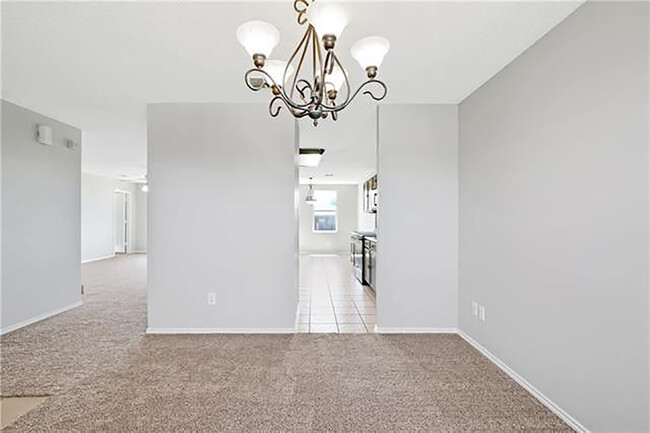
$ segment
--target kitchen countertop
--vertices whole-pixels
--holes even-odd
[[[376,233],[375,232],[361,231],[353,231],[350,233],[354,236],[372,237],[376,237]]]

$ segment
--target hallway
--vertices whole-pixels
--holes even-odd
[[[353,268],[348,255],[322,254],[300,255],[300,291],[298,313],[298,332],[323,333],[373,333],[376,323],[376,302],[374,292],[367,286],[362,285],[354,276]]]

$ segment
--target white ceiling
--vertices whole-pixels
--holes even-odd
[[[309,119],[301,119],[299,126],[300,130],[300,147],[325,148],[325,153],[318,167],[300,167],[300,183],[309,183],[309,176],[313,177],[313,183],[325,184],[344,183],[358,183],[363,178],[368,177],[376,171],[376,153],[377,119],[376,105],[364,99],[360,99],[342,111],[336,123],[328,119],[322,121],[315,128]]]
[[[269,21],[280,29],[283,38],[271,57],[288,58],[303,29],[296,24],[291,2],[238,2],[2,2],[2,95],[5,99],[83,129],[83,171],[115,177],[120,175],[139,176],[146,171],[146,104],[153,102],[267,102],[268,96],[250,92],[243,83],[243,72],[250,67],[250,60],[235,39],[235,30],[240,23],[254,18]],[[349,54],[350,45],[361,37],[376,34],[385,36],[391,41],[391,49],[380,71],[380,76],[389,86],[389,95],[384,103],[458,103],[576,9],[582,1],[537,2],[533,1],[487,2],[362,2],[347,2],[352,19],[338,44],[338,51],[354,82],[361,82],[363,72]],[[354,108],[345,109],[336,125],[324,122],[316,128],[301,123],[301,147],[326,147],[323,165],[313,172],[319,181],[356,182],[373,169],[375,162],[374,144],[376,129],[374,105],[358,100]],[[334,173],[334,178],[324,178],[324,173]]]

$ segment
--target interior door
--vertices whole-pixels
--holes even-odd
[[[127,250],[128,220],[128,194],[121,192],[115,192],[114,197],[114,241],[115,247],[114,252],[120,254],[126,254]]]

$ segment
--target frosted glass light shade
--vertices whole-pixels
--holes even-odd
[[[384,57],[390,48],[390,42],[385,38],[377,36],[371,36],[358,41],[351,47],[351,54],[359,63],[364,70],[369,66],[380,67]]]
[[[271,24],[261,21],[249,21],[239,26],[236,33],[238,41],[242,44],[251,57],[256,54],[262,54],[268,58],[275,46],[279,43],[280,37],[279,31]]]
[[[315,28],[317,35],[321,38],[326,35],[333,35],[339,38],[349,21],[348,13],[341,5],[324,0],[320,0],[309,5],[306,16],[310,24]]]
[[[267,72],[275,82],[275,84],[280,86],[284,86],[283,80],[284,76],[285,69],[287,66],[287,62],[280,60],[271,60],[266,62],[265,67],[264,65],[263,70]],[[288,79],[293,73],[294,69],[292,65],[289,65],[287,72],[286,78]],[[273,83],[266,78],[267,84],[272,85]]]
[[[326,77],[325,90],[327,91],[331,90],[335,90],[339,91],[345,81],[345,77],[343,71],[338,67],[333,70],[331,74],[327,74]]]

